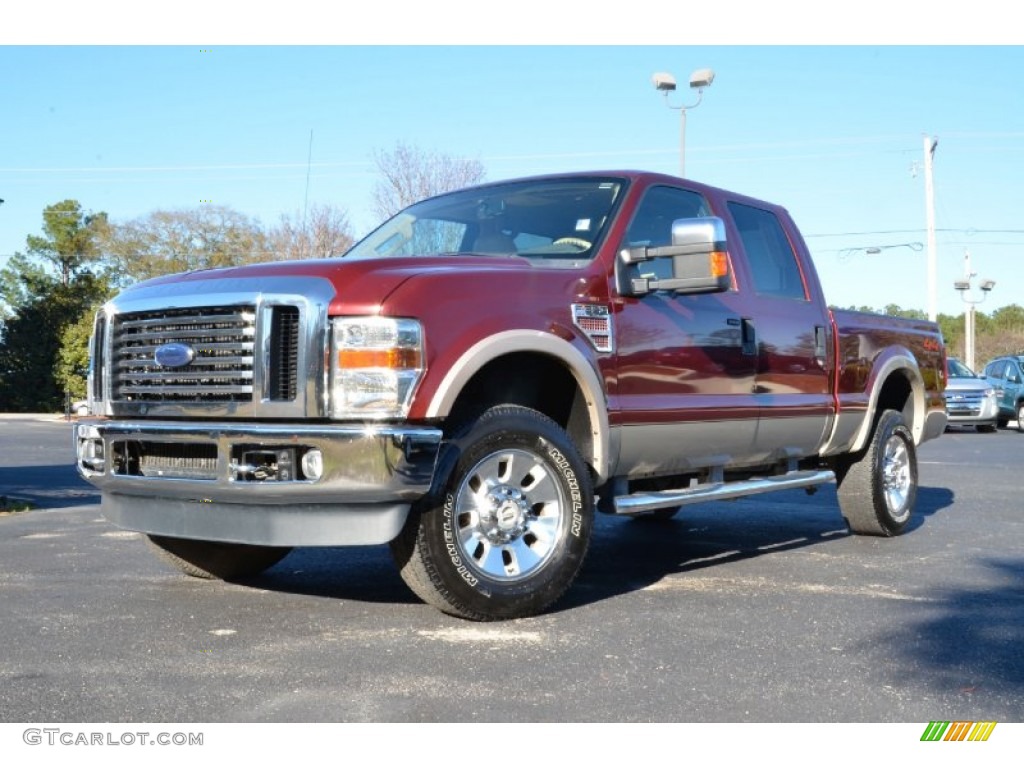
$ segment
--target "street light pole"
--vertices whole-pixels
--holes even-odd
[[[694,104],[674,106],[669,101],[669,94],[676,90],[676,80],[672,74],[662,72],[653,74],[652,80],[656,90],[663,92],[666,105],[671,109],[676,109],[680,111],[680,176],[685,179],[685,147],[687,110],[695,108],[701,103],[704,89],[714,82],[715,74],[713,70],[707,68],[694,71],[691,75],[689,84],[691,88],[697,90],[697,98]]]
[[[679,109],[680,115],[680,177],[685,179],[685,146],[686,126],[687,108],[683,107]],[[700,102],[699,97],[697,103],[690,108],[697,106]]]
[[[965,250],[965,268],[964,279],[953,282],[955,289],[959,291],[962,299],[965,304],[965,332],[964,353],[965,363],[970,370],[975,371],[975,335],[976,305],[982,303],[995,285],[995,281],[986,279],[979,284],[983,296],[979,299],[968,298],[968,293],[971,289],[972,280],[977,274],[971,270],[970,256],[969,251]]]

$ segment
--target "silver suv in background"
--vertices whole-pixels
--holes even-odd
[[[983,372],[987,381],[999,391],[999,413],[997,423],[999,427],[1005,427],[1010,420],[1016,420],[1018,432],[1024,432],[1024,356],[1014,355],[995,358],[986,365]]]
[[[998,391],[985,378],[981,377],[956,358],[948,358],[948,379],[945,392],[948,426],[973,426],[980,432],[996,432],[999,415]]]

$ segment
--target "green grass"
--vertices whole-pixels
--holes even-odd
[[[19,514],[31,510],[33,507],[29,502],[0,495],[0,516]]]

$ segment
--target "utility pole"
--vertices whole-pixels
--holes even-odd
[[[973,372],[975,369],[975,303],[965,299],[965,358],[966,364]],[[964,259],[965,264],[964,273],[964,277],[970,286],[972,278],[976,275],[971,269],[970,254],[965,248]]]
[[[935,229],[933,169],[934,154],[939,140],[924,135],[924,158],[927,226],[927,269],[928,315],[930,321],[937,321],[937,263]]]

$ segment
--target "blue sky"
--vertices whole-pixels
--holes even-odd
[[[257,47],[199,42],[187,45],[131,46],[2,45],[0,51],[0,199],[0,261],[24,247],[26,235],[39,233],[42,208],[69,197],[122,221],[159,209],[197,207],[203,199],[230,206],[267,224],[301,210],[308,190],[309,203],[332,203],[347,209],[358,237],[375,225],[369,202],[375,178],[372,154],[400,143],[481,160],[490,179],[582,169],[637,168],[676,173],[679,161],[679,114],[667,108],[650,81],[654,71],[670,71],[683,83],[694,68],[711,67],[717,74],[701,105],[688,113],[686,167],[688,177],[786,205],[806,235],[831,303],[927,309],[923,136],[936,136],[935,177],[939,312],[957,314],[964,308],[952,282],[962,274],[966,248],[980,277],[998,282],[981,310],[1024,301],[1024,85],[1024,48],[1016,46],[858,45],[510,45],[478,46],[354,45]]]

